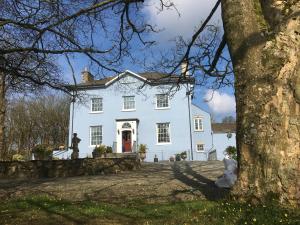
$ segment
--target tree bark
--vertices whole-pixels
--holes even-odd
[[[6,158],[6,154],[5,135],[5,123],[6,105],[6,90],[5,79],[5,75],[4,73],[0,71],[0,160],[5,160]]]
[[[278,201],[300,206],[300,79],[300,2],[296,0],[286,1],[264,0],[222,0],[222,14],[225,33],[234,68],[235,78],[235,90],[237,113],[237,142],[239,166],[238,171],[238,180],[233,190],[233,196],[240,199],[258,201],[266,201],[270,199],[278,199]]]

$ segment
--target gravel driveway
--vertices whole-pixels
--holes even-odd
[[[200,162],[192,162],[184,161],[172,163],[168,162],[162,163],[143,163],[140,170],[132,171],[128,171],[116,174],[110,175],[88,176],[63,178],[45,179],[21,181],[11,180],[0,180],[0,199],[6,199],[35,194],[45,194],[59,198],[73,201],[90,200],[94,201],[113,202],[133,201],[140,200],[148,202],[155,202],[191,200],[202,198],[212,200],[220,198],[226,194],[227,190],[217,188],[214,183],[218,176],[222,175],[224,169],[223,162],[218,161]]]

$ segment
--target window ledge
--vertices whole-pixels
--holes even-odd
[[[103,113],[103,111],[90,111],[89,114],[98,114]]]
[[[169,107],[157,108],[156,106],[155,110],[167,110],[171,108]]]
[[[136,111],[136,109],[123,109],[120,111],[125,112]]]
[[[156,145],[171,145],[173,143],[169,142],[165,142],[167,143],[156,143]]]
[[[196,153],[206,153],[206,151],[205,150],[201,151],[196,150]]]
[[[194,130],[194,132],[203,132],[205,130]]]

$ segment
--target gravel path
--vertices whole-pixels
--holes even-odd
[[[218,176],[222,175],[224,169],[223,162],[218,161],[202,162],[189,162],[185,162],[165,163],[143,163],[141,170],[132,171],[128,171],[112,175],[106,175],[47,179],[22,181],[10,180],[0,180],[0,199],[6,199],[35,194],[45,194],[59,198],[74,201],[90,200],[94,201],[113,202],[133,201],[140,200],[148,202],[155,202],[191,200],[202,198],[212,200],[220,198],[226,194],[227,190],[217,188],[214,183]]]

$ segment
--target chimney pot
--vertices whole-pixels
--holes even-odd
[[[92,81],[94,80],[94,76],[90,73],[87,67],[85,67],[83,72],[81,73],[82,77],[82,81],[83,83],[87,83]]]
[[[188,65],[188,63],[185,59],[181,64],[181,74],[185,77],[189,76]]]

